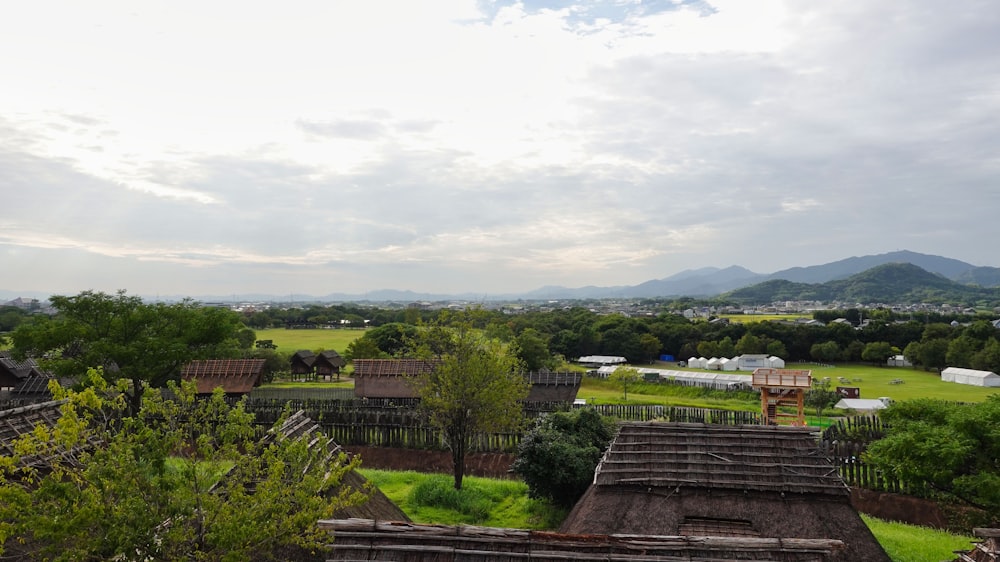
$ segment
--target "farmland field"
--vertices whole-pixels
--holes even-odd
[[[362,336],[366,331],[358,329],[296,329],[273,328],[256,331],[257,340],[271,340],[277,347],[278,351],[290,353],[300,350],[334,350],[342,354],[350,342]]]

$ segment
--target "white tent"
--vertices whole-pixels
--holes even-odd
[[[834,407],[840,409],[848,409],[860,411],[871,411],[883,409],[887,407],[885,402],[880,399],[849,399],[845,398],[840,400]]]
[[[707,362],[705,368],[711,370],[720,370],[721,367],[720,363],[720,359],[716,357],[711,357]]]
[[[984,371],[953,367],[948,367],[941,372],[941,381],[977,386],[988,387],[1000,387],[1000,376],[990,371]]]
[[[725,371],[737,371],[739,363],[737,359],[722,358],[720,361],[720,370]]]
[[[769,359],[769,368],[785,368],[785,362],[782,358],[775,356],[771,356]]]
[[[736,358],[738,362],[737,367],[740,370],[752,371],[757,368],[762,368],[771,367],[768,356],[765,354],[744,354]]]

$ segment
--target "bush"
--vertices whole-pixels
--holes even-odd
[[[592,410],[582,409],[569,412],[558,412],[539,418],[522,440],[512,467],[528,484],[530,497],[548,499],[560,506],[572,506],[584,493],[592,481],[595,468],[613,436],[613,425]]]

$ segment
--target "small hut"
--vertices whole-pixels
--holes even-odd
[[[335,376],[339,380],[340,370],[346,365],[346,361],[339,353],[334,350],[326,350],[317,355],[313,364],[317,376],[328,381]]]
[[[315,366],[316,356],[311,350],[297,350],[290,358],[290,371],[292,375],[303,376],[307,379],[312,379],[315,372]]]
[[[624,423],[595,471],[594,483],[577,503],[561,527],[560,532],[582,534],[591,533],[797,539],[830,539],[842,541],[845,547],[829,559],[839,561],[889,562],[889,558],[850,503],[850,491],[829,459],[818,449],[816,429],[775,426],[727,426],[690,423]]]
[[[261,382],[266,359],[233,359],[231,360],[198,360],[189,362],[181,371],[181,378],[186,381],[195,381],[198,394],[210,394],[218,387],[222,387],[227,396],[241,396],[248,393]]]

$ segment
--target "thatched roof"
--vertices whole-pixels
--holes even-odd
[[[347,518],[356,517],[397,521],[410,521],[405,513],[378,489],[373,486],[357,471],[352,471],[344,475],[340,486],[328,493],[335,494],[346,487],[369,494],[369,499],[361,505],[348,507],[336,512],[333,516]],[[327,464],[335,461],[344,450],[332,439],[325,436],[320,426],[299,410],[287,418],[281,426],[268,432],[261,440],[264,444],[280,439],[294,439],[306,441],[311,449],[323,451],[322,463]],[[217,489],[225,482],[225,475],[212,489]]]
[[[0,411],[0,455],[7,456],[14,456],[14,442],[21,436],[32,432],[37,425],[42,425],[53,429],[62,415],[61,407],[68,401],[59,400],[44,402],[7,410]],[[57,460],[64,462],[75,463],[77,454],[96,445],[98,441],[90,439],[70,450],[59,447],[33,455],[22,457],[17,464],[21,468],[44,468]]]
[[[813,429],[769,426],[722,426],[718,425],[652,422],[623,424],[596,471],[593,485],[575,506],[560,530],[569,533],[625,533],[667,535],[700,534],[786,538],[838,539],[845,543],[845,550],[831,559],[847,561],[861,560],[888,562],[888,558],[849,501],[849,491],[831,461],[821,453]]]
[[[669,536],[609,535],[572,535],[538,531],[468,526],[423,525],[355,519],[320,520],[319,529],[327,530],[333,538],[329,560],[373,560],[414,562],[435,561],[501,562],[528,560],[540,562],[574,560],[578,561],[717,562],[724,560],[764,560],[788,562],[816,562],[830,560],[829,555],[843,545],[836,540]]]
[[[346,361],[336,350],[327,350],[320,353],[316,358],[316,364],[317,368],[321,367],[324,364],[330,368],[337,369],[346,366]]]
[[[316,360],[316,356],[311,350],[298,350],[290,357],[290,361],[292,372],[298,374],[307,373],[311,371]]]
[[[428,373],[438,366],[438,362],[433,360],[417,359],[354,359],[353,363],[354,369],[354,377],[391,377],[410,376]]]
[[[182,369],[181,374],[182,379],[196,381],[198,394],[209,394],[217,387],[222,387],[227,394],[247,394],[260,383],[266,361],[265,359],[234,359],[232,360],[201,360],[191,361]]]
[[[22,381],[31,377],[38,376],[49,376],[42,371],[37,363],[34,359],[30,358],[22,360],[16,360],[8,350],[0,351],[0,386],[16,387]]]
[[[953,562],[1000,562],[1000,529],[984,528],[974,529],[974,534],[984,540],[975,545],[970,551],[956,554],[960,555]]]

